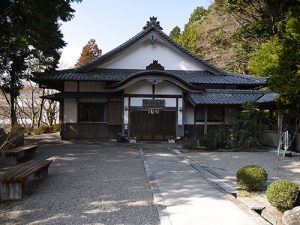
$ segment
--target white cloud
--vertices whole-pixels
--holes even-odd
[[[64,69],[73,68],[77,60],[80,56],[82,49],[82,47],[70,46],[68,46],[63,49],[59,65],[59,69]]]

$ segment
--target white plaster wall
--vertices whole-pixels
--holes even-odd
[[[196,60],[190,56],[180,51],[173,46],[172,46],[163,39],[155,32],[151,32],[145,37],[129,49],[123,52],[119,55],[115,57],[111,60],[100,66],[100,68],[119,69],[144,69],[148,65],[154,60],[158,60],[161,65],[165,67],[166,70],[205,70],[206,67]],[[150,39],[154,36],[156,40],[155,42],[151,42]]]
[[[77,123],[77,102],[75,100],[71,99],[65,99],[64,102],[64,123]]]
[[[183,123],[183,103],[182,98],[178,98],[178,119],[177,117],[178,121],[178,125],[182,125]]]
[[[83,92],[102,92],[107,90],[104,90],[103,85],[105,85],[101,82],[80,82],[79,86],[79,90]]]
[[[130,106],[135,107],[142,107],[143,98],[144,99],[152,99],[152,98],[136,97],[131,97],[130,100]],[[157,100],[165,100],[165,107],[176,107],[176,98],[154,98]]]
[[[77,82],[75,81],[65,81],[64,84],[64,91],[69,92],[76,92],[77,90]]]
[[[186,107],[185,110],[185,124],[189,125],[193,125],[194,123],[194,108],[192,107]]]
[[[173,84],[169,82],[164,81],[162,82],[157,84],[155,88],[155,94],[160,95],[182,95],[182,91],[180,88]],[[138,82],[130,86],[125,89],[125,94],[152,94],[152,83],[151,83],[147,81],[138,81]]]

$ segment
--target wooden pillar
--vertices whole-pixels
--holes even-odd
[[[207,106],[204,110],[204,135],[207,135],[207,122],[208,118],[207,120],[208,116],[208,111]]]

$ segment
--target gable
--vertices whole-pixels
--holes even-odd
[[[206,66],[189,55],[177,49],[165,40],[155,31],[152,31],[146,35],[132,46],[123,51],[116,55],[108,61],[100,65],[98,68],[109,69],[144,69],[154,60],[158,60],[162,66],[163,65],[166,70],[174,70],[197,71],[202,71],[206,70]]]
[[[125,89],[124,93],[126,94],[141,95],[152,95],[153,93],[152,87],[152,83],[148,81],[144,80],[143,81],[139,81],[130,86],[126,88]],[[169,82],[164,81],[162,82],[157,84],[155,88],[155,94],[158,95],[182,95],[182,91],[180,88],[173,84]]]

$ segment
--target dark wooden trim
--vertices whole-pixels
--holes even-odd
[[[75,101],[77,105],[77,119],[76,123],[79,123],[79,100],[78,102],[79,98],[77,101]]]
[[[178,106],[178,97],[176,97],[176,116],[175,114],[176,122],[176,132],[177,134],[178,125],[179,127],[178,122],[178,109],[179,111]]]
[[[127,133],[130,138],[131,123],[130,113],[131,107],[131,99],[132,98],[128,97],[128,118],[127,129]]]
[[[107,109],[107,102],[77,102],[77,121],[78,125],[80,123],[107,123],[107,117],[106,115],[107,111],[106,107]],[[103,121],[82,121],[79,119],[80,105],[81,104],[88,104],[101,105],[104,107],[103,111],[104,109]]]
[[[135,107],[130,107],[130,111],[128,112],[135,111],[147,111],[148,109],[143,107],[133,106]],[[162,111],[177,111],[177,108],[173,107],[166,107],[162,109],[160,110]]]
[[[124,94],[124,97],[144,97],[151,98],[154,96],[151,94]],[[156,95],[153,97],[158,98],[171,98],[182,97],[182,95]]]

